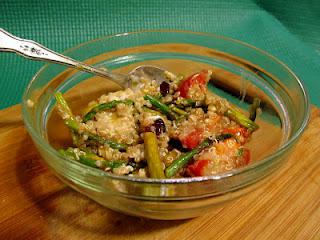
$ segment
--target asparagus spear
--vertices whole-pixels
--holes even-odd
[[[83,164],[91,167],[98,168],[104,168],[106,164],[106,160],[92,153],[86,153],[86,152],[83,154],[79,154],[79,161]],[[99,164],[98,162],[99,160]]]
[[[72,148],[70,147],[66,149],[59,149],[58,152],[63,156],[69,159],[74,160],[78,160],[86,165],[88,165],[92,167],[97,167],[96,162],[97,161],[105,161],[105,159],[100,157],[93,153],[87,152],[76,148]]]
[[[174,106],[170,106],[170,109],[174,112],[182,116],[186,116],[189,114],[187,112],[173,105]]]
[[[115,160],[109,161],[107,161],[103,158],[93,153],[89,153],[87,152],[81,151],[78,153],[75,152],[75,149],[71,148],[67,148],[69,149],[59,149],[58,152],[63,156],[69,159],[74,160],[78,160],[83,164],[91,167],[104,169],[107,168],[113,169],[119,167],[124,164],[126,164],[122,161]]]
[[[57,103],[58,110],[65,123],[67,127],[71,130],[73,139],[77,138],[76,134],[80,135],[79,132],[79,124],[75,119],[73,114],[70,108],[60,92],[56,92],[55,96]],[[120,150],[124,150],[128,147],[127,146],[126,144],[119,143],[109,140],[107,140],[100,136],[86,132],[83,132],[83,135],[87,135],[89,139],[97,142],[101,144],[106,144],[110,146],[111,148]]]
[[[70,159],[71,160],[77,160],[77,157],[75,153],[72,148],[67,148],[69,149],[59,149],[58,152],[63,156],[66,158]]]
[[[144,139],[145,157],[147,161],[149,171],[152,178],[165,178],[164,172],[162,166],[162,164],[159,153],[157,138],[155,133],[151,132],[145,132],[144,135]]]
[[[65,123],[69,128],[75,132],[78,132],[79,128],[79,124],[75,119],[73,114],[68,104],[60,92],[58,92],[55,94],[55,98],[57,102],[57,109]]]
[[[187,98],[182,98],[180,99],[175,102],[178,106],[185,107],[196,107],[197,103],[193,99]]]
[[[225,112],[225,116],[229,116],[228,117],[236,122],[242,126],[247,128],[252,131],[254,131],[258,129],[259,127],[258,125],[244,115],[242,113],[235,109],[230,108]]]
[[[152,105],[159,109],[161,112],[170,117],[174,117],[174,115],[170,109],[167,105],[161,102],[157,99],[154,97],[150,95],[146,95],[145,94],[144,99],[149,101]]]
[[[79,161],[83,164],[91,167],[105,169],[105,168],[109,168],[112,170],[115,168],[117,168],[125,164],[125,162],[116,160],[108,161],[92,153],[87,153],[83,155],[80,155],[79,157]]]
[[[178,119],[180,115],[181,116],[185,116],[189,114],[183,110],[178,108],[175,106],[170,107],[167,105],[158,100],[157,98],[150,95],[146,95],[145,94],[144,99],[149,101],[152,105],[159,109],[162,113],[168,116],[169,118],[174,119]]]
[[[124,100],[114,100],[110,102],[106,103],[103,103],[98,105],[94,107],[87,113],[85,115],[83,118],[83,122],[86,122],[94,118],[94,117],[97,113],[97,112],[111,109],[115,107],[119,104],[122,103],[128,105],[132,105],[135,103],[131,100],[128,99]]]
[[[79,141],[78,132],[79,128],[79,124],[75,119],[73,114],[68,104],[60,92],[58,92],[55,94],[55,98],[57,102],[57,108],[59,113],[67,127],[71,130],[71,136],[74,144],[75,144],[76,146]]]
[[[254,98],[249,110],[249,115],[250,113],[249,118],[250,120],[255,121],[257,112],[257,110],[260,106],[261,100],[258,98]]]
[[[114,142],[114,141],[104,139],[104,138],[98,135],[93,134],[89,133],[85,133],[88,137],[89,140],[92,140],[101,144],[105,145],[109,145],[111,148],[121,150],[126,150],[128,146],[126,144]]]
[[[64,120],[67,119],[74,119],[73,113],[72,112],[66,101],[63,96],[61,92],[57,92],[55,95],[56,100],[57,102],[57,106],[59,111],[61,115]]]
[[[213,142],[209,139],[206,139],[194,149],[182,155],[173,162],[170,166],[166,168],[165,173],[168,178],[172,177],[189,162],[193,157],[195,155],[202,151],[205,148],[211,145],[212,143]]]
[[[208,138],[206,139],[202,142],[195,148],[190,151],[183,154],[173,162],[170,166],[166,168],[165,173],[167,178],[173,177],[176,173],[186,165],[195,155],[199,153],[203,150],[211,145],[215,142],[227,139],[232,137],[234,135],[230,134],[222,134],[218,136],[213,140],[211,140]]]

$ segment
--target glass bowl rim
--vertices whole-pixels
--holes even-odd
[[[96,176],[110,178],[116,180],[123,180],[129,182],[163,184],[182,184],[186,183],[219,180],[237,175],[243,174],[253,169],[255,169],[267,164],[274,159],[275,159],[289,148],[300,136],[302,134],[308,123],[310,118],[310,102],[308,94],[305,87],[297,76],[287,65],[277,58],[269,53],[248,43],[232,38],[212,33],[181,30],[153,29],[155,30],[145,30],[121,33],[103,36],[77,45],[62,52],[65,56],[69,53],[79,49],[83,46],[111,38],[121,37],[129,35],[136,35],[148,33],[186,34],[194,35],[198,35],[225,40],[229,42],[238,44],[260,53],[269,58],[281,66],[294,77],[298,84],[303,95],[305,112],[303,121],[298,130],[282,145],[273,153],[262,159],[254,163],[244,167],[213,175],[200,177],[178,178],[161,179],[147,178],[140,178],[128,176],[122,176],[102,171],[102,170],[86,166],[79,162],[70,160],[63,157],[48,142],[43,140],[43,139],[32,126],[31,121],[28,116],[27,109],[28,108],[27,101],[27,95],[33,83],[42,72],[52,63],[44,65],[32,78],[22,96],[22,116],[26,127],[28,131],[34,138],[38,144],[43,146],[45,150],[56,156],[61,161],[68,161],[78,167],[83,168],[86,172]]]

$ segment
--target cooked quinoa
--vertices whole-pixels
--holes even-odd
[[[68,158],[99,169],[119,175],[126,175],[143,178],[148,177],[156,178],[189,177],[211,175],[227,171],[247,165],[250,160],[250,152],[244,145],[248,142],[252,133],[258,129],[258,125],[230,105],[228,101],[208,91],[207,84],[212,77],[212,71],[204,70],[182,79],[177,77],[173,73],[166,72],[166,80],[159,84],[155,80],[141,79],[135,88],[104,94],[94,101],[89,103],[87,112],[81,116],[74,116],[60,93],[56,94],[57,104],[60,115],[72,132],[73,146],[58,151],[63,155]]]

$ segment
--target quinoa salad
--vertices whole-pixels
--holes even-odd
[[[60,91],[55,94],[58,112],[71,133],[73,144],[57,151],[65,158],[79,162],[88,166],[118,175],[124,175],[143,178],[172,178],[206,176],[217,174],[245,166],[250,163],[250,151],[246,146],[252,135],[259,127],[255,122],[256,114],[260,104],[260,99],[254,99],[247,116],[233,106],[226,100],[208,91],[207,86],[208,82],[213,79],[214,73],[209,70],[204,70],[187,77],[173,75],[169,72],[165,72],[165,80],[159,84],[155,80],[140,78],[136,87],[108,93],[89,103],[87,108],[83,110],[83,114],[75,116]]]

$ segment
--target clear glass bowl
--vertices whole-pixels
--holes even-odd
[[[250,191],[259,186],[285,162],[291,150],[306,126],[309,118],[309,101],[305,89],[295,74],[284,64],[269,54],[245,43],[233,39],[210,34],[181,31],[146,31],[144,32],[126,33],[102,38],[80,45],[65,52],[66,55],[99,67],[104,67],[118,72],[127,73],[136,66],[147,63],[165,68],[173,72],[187,75],[203,69],[213,69],[215,78],[209,89],[226,98],[234,104],[246,111],[253,97],[258,96],[264,101],[262,111],[257,120],[261,127],[253,136],[249,146],[252,152],[252,163],[246,167],[211,176],[190,178],[170,179],[146,179],[115,175],[85,166],[77,162],[65,159],[57,153],[56,148],[67,144],[70,140],[67,129],[54,111],[53,91],[62,91],[76,113],[91,100],[107,92],[119,89],[118,85],[108,80],[53,64],[45,65],[32,80],[24,93],[22,105],[25,125],[45,162],[59,178],[69,186],[101,204],[111,209],[132,215],[158,219],[181,219],[194,217],[202,214]]]

